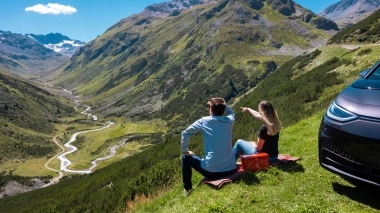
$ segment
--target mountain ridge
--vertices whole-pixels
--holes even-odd
[[[50,33],[45,35],[37,34],[24,34],[27,36],[33,39],[35,39],[46,47],[54,51],[55,52],[60,53],[64,55],[71,56],[83,46],[86,43],[81,41],[69,38],[70,37],[65,36],[60,33]]]
[[[68,61],[69,57],[63,55],[45,47],[45,46],[34,39],[24,35],[0,30],[0,61],[3,63],[0,63],[0,68],[5,71],[14,75],[37,76],[41,73],[50,71],[58,68],[63,65]]]
[[[322,12],[318,14],[324,17],[332,20],[336,22],[340,27],[340,28],[344,28],[354,24],[364,19],[368,16],[375,11],[380,8],[380,2],[377,0],[342,0],[325,8]]]
[[[370,14],[366,19],[361,21],[356,24],[343,29],[343,30],[333,36],[328,42],[328,44],[340,44],[344,43],[351,44],[368,44],[370,43],[375,44],[379,44],[380,38],[380,9]]]
[[[156,17],[177,16],[182,11],[186,9],[190,9],[193,5],[194,6],[202,4],[215,3],[219,1],[217,0],[171,0],[171,1],[155,4],[148,6],[141,12],[139,13],[142,15]]]

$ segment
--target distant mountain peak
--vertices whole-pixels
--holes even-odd
[[[334,21],[342,28],[349,26],[358,22],[362,20],[367,17],[375,11],[380,7],[380,0],[343,0],[329,6],[318,15],[323,17]]]
[[[25,35],[14,33],[7,31],[0,31],[0,69],[12,73],[24,74],[29,73],[34,73],[53,70],[62,65],[70,58],[62,54],[54,52],[52,49],[47,48],[41,43],[30,35]]]
[[[59,33],[51,33],[44,35],[30,34],[26,34],[27,36],[36,40],[40,43],[44,45],[45,47],[50,49],[61,54],[71,56],[81,47],[86,43],[78,40],[76,40],[70,39],[70,38]]]
[[[26,34],[26,35],[39,41],[40,43],[45,44],[57,44],[64,40],[71,40],[70,38],[59,33],[50,33],[45,35],[31,34]]]
[[[212,2],[219,2],[223,0],[173,0],[165,2],[151,5],[146,7],[144,11],[140,13],[147,16],[153,16],[160,17],[164,16],[164,17],[172,15],[173,16],[178,15],[182,10],[187,9],[188,9],[193,6],[201,4],[204,4]]]

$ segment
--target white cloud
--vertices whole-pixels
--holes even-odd
[[[55,3],[49,3],[46,5],[41,4],[33,5],[35,6],[25,8],[25,11],[30,12],[35,12],[41,14],[51,14],[55,15],[64,14],[72,14],[76,12],[77,12],[76,8],[72,7],[68,5],[68,6]]]

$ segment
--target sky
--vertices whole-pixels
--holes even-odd
[[[23,34],[31,33],[36,34],[60,33],[73,39],[89,42],[105,32],[110,27],[122,19],[134,14],[141,12],[147,6],[157,3],[166,2],[170,0],[0,0],[0,30]],[[293,0],[298,4],[316,13],[322,12],[326,7],[339,1],[340,0]]]

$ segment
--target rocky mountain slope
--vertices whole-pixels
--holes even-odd
[[[328,7],[318,15],[334,21],[338,24],[340,28],[344,28],[348,26],[352,25],[366,18],[372,13],[380,8],[380,0],[342,0]]]
[[[58,68],[66,63],[69,59],[69,57],[55,52],[52,50],[47,48],[37,41],[27,36],[6,31],[0,31],[0,69],[9,73],[16,75],[36,76],[40,73],[53,70]]]
[[[70,57],[77,51],[86,43],[78,40],[72,39],[59,33],[50,33],[45,35],[29,34],[25,34],[29,37],[35,39],[46,47],[54,51],[55,52],[60,53],[63,55],[70,56]]]
[[[366,44],[371,43],[380,44],[380,10],[377,10],[365,19],[352,26],[346,28],[336,34],[329,40],[328,44]]]
[[[217,2],[217,0],[172,0],[170,1],[169,1],[157,4],[154,4],[150,6],[146,7],[146,9],[139,14],[141,14],[146,16],[155,17],[159,17],[176,16],[180,14],[183,10],[189,9],[193,6],[210,3],[213,2]]]
[[[191,119],[203,108],[205,100],[211,96],[220,96],[229,100],[253,87],[262,79],[275,70],[283,61],[325,44],[330,35],[337,33],[338,27],[334,22],[318,16],[290,0],[217,0],[213,1],[177,1],[149,6],[142,13],[125,18],[108,29],[105,33],[83,47],[71,59],[70,63],[53,77],[57,79],[53,84],[68,88],[86,98],[106,115],[120,115],[147,117],[152,116],[162,116],[168,119],[175,115],[184,119]],[[184,2],[192,4],[185,6]]]

